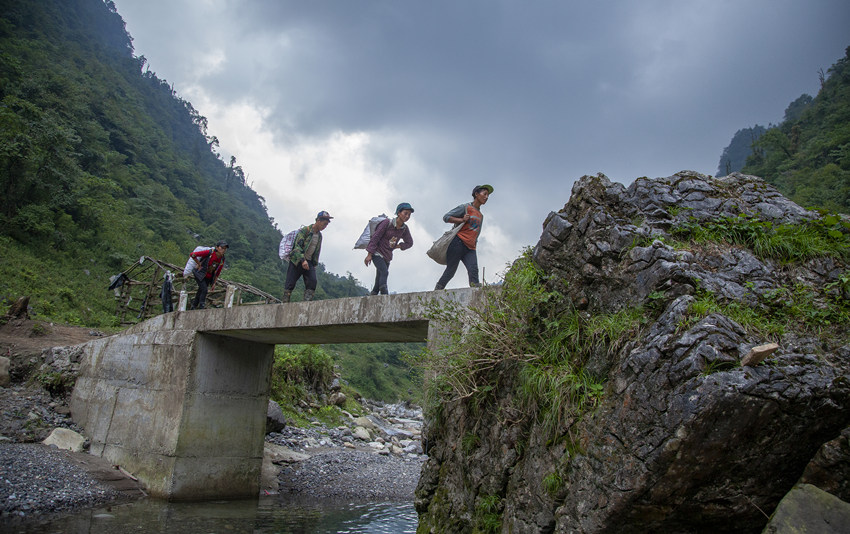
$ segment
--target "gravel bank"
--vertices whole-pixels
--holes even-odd
[[[266,437],[267,441],[288,447],[309,456],[306,460],[282,466],[279,476],[279,499],[291,502],[343,501],[352,502],[389,502],[412,501],[425,456],[412,454],[400,456],[377,453],[373,451],[352,449],[340,429],[287,427],[280,433],[272,433]],[[0,443],[0,526],[39,519],[46,515],[58,515],[110,503],[121,502],[140,496],[142,492],[116,491],[116,482],[104,483],[106,472],[117,473],[106,460],[83,453],[75,454],[37,443],[8,443]],[[31,391],[6,392],[6,396],[0,395],[0,405],[5,399],[5,422],[0,427],[25,429],[26,414],[38,410],[40,422],[63,423],[68,426],[69,421],[47,409],[42,412],[45,399]],[[13,439],[25,435],[11,432]],[[45,434],[46,428],[41,427],[37,434]],[[11,412],[19,415],[10,418]]]
[[[123,502],[143,495],[135,482],[128,488],[126,479],[117,481],[111,477],[122,478],[107,460],[82,453],[72,453],[39,444],[55,427],[64,427],[83,433],[71,420],[65,399],[52,396],[36,385],[17,383],[0,390],[0,532],[7,525],[63,514],[110,503]],[[278,432],[267,435],[265,440],[310,456],[306,460],[282,466],[279,478],[279,499],[289,501],[344,500],[350,502],[389,502],[412,501],[425,455],[413,453],[391,454],[386,450],[379,453],[353,436],[352,429],[345,426],[330,428],[318,424],[308,428],[288,426]],[[386,428],[410,427],[407,417],[421,419],[421,412],[397,405],[376,404],[367,407],[380,417],[374,419]],[[395,425],[400,419],[408,423]]]
[[[0,513],[0,523],[91,507],[118,500],[121,496],[120,492],[98,481],[84,468],[71,461],[66,452],[39,444],[12,443],[0,445],[0,502],[2,506]]]
[[[318,453],[303,461],[282,468],[279,476],[281,500],[318,500],[375,501],[379,500],[394,501],[412,501],[424,458],[408,459],[362,451],[343,449]]]

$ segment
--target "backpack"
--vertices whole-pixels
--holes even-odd
[[[184,268],[183,272],[183,276],[187,278],[191,276],[193,270],[199,267],[196,261],[190,256]],[[192,253],[208,249],[213,249],[216,247],[196,246]]]
[[[354,249],[365,249],[368,245],[372,235],[379,223],[388,218],[385,214],[381,214],[370,219],[361,235],[357,240],[354,246]]]
[[[296,229],[284,235],[280,242],[279,249],[279,256],[282,261],[287,262],[289,261],[291,252],[293,248],[296,236],[300,229]]]

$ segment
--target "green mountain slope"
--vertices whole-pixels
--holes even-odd
[[[142,254],[181,266],[195,245],[209,245],[222,238],[230,242],[223,278],[253,285],[276,296],[282,293],[285,269],[276,255],[281,234],[267,212],[263,199],[245,183],[245,174],[235,160],[224,162],[216,152],[218,141],[207,130],[207,122],[190,103],[176,95],[168,83],[146,69],[144,58],[134,56],[132,40],[112,2],[99,0],[0,0],[0,305],[7,306],[20,296],[28,295],[36,319],[101,328],[117,325],[109,277],[131,266]],[[417,344],[386,344],[378,345],[335,345],[331,349],[347,380],[361,387],[367,396],[388,400],[411,397],[417,386],[400,354],[417,351]],[[320,263],[317,299],[366,295],[367,291],[353,277],[330,274]],[[299,283],[293,299],[299,301],[304,285]]]
[[[48,319],[100,327],[112,322],[113,305],[107,292],[108,278],[145,254],[180,266],[195,245],[208,245],[223,237],[231,243],[224,278],[248,283],[273,294],[281,294],[285,273],[276,253],[281,234],[267,212],[262,198],[245,183],[245,175],[234,159],[225,163],[216,152],[218,141],[207,132],[207,122],[190,103],[176,95],[167,82],[145,69],[145,59],[133,55],[132,41],[112,1],[82,0],[23,2],[1,0],[0,19],[0,245],[5,252],[0,257],[0,297],[7,301],[25,293],[33,296],[34,313]],[[323,273],[317,298],[366,294],[353,278]]]
[[[760,176],[777,187],[780,191],[800,205],[850,214],[850,46],[844,58],[839,59],[830,69],[822,81],[822,88],[814,99],[805,94],[790,105],[781,124],[770,128],[754,143],[754,149],[742,171],[748,174]]]
[[[734,172],[740,171],[746,163],[746,159],[752,154],[752,148],[754,143],[764,134],[765,130],[763,126],[757,124],[752,127],[741,129],[735,133],[730,143],[723,151],[718,166],[718,170],[716,176],[725,176]]]

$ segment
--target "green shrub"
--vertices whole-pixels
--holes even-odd
[[[331,355],[320,348],[312,345],[294,345],[288,346],[278,345],[275,349],[271,380],[271,398],[280,404],[286,413],[288,406],[290,412],[302,402],[310,403],[316,391],[326,389],[333,378],[333,361]]]
[[[796,224],[776,224],[750,216],[743,215],[700,221],[695,219],[678,225],[671,230],[674,236],[690,239],[696,242],[714,241],[738,245],[751,249],[756,256],[765,259],[773,259],[784,262],[803,261],[818,257],[832,256],[837,258],[850,259],[850,223],[835,215],[827,214],[818,219]]]
[[[850,301],[838,296],[831,298],[819,298],[819,294],[812,288],[803,284],[798,284],[791,288],[782,286],[759,295],[758,304],[748,305],[739,301],[721,302],[714,293],[702,289],[698,290],[694,300],[689,306],[687,319],[680,327],[687,328],[708,315],[714,313],[722,314],[740,324],[745,330],[754,332],[764,338],[777,340],[788,331],[819,333],[830,327],[843,340],[849,336],[842,327],[850,322]]]
[[[498,389],[497,385],[505,374],[517,375],[520,409],[542,424],[549,440],[565,432],[568,424],[596,405],[604,393],[604,379],[593,376],[584,368],[592,353],[614,351],[638,333],[646,318],[640,308],[593,316],[576,311],[559,291],[564,287],[561,280],[548,278],[532,259],[529,249],[507,271],[501,291],[486,289],[486,304],[479,309],[466,309],[450,303],[430,306],[428,317],[443,327],[446,334],[439,348],[427,352],[423,359],[426,375],[432,377],[427,388],[428,398],[425,407],[430,417],[436,420],[446,402],[465,400],[472,411],[485,405]]]
[[[31,336],[43,336],[49,333],[49,328],[43,324],[38,322],[32,324],[31,331]]]
[[[473,533],[496,533],[500,531],[502,526],[502,512],[503,508],[502,499],[497,495],[483,495],[478,498],[475,511],[476,521],[475,527]]]
[[[275,350],[273,369],[273,383],[280,380],[293,384],[298,384],[315,390],[327,387],[333,378],[333,359],[331,355],[316,345],[292,345],[290,346],[277,346]]]
[[[549,495],[552,496],[556,495],[564,486],[564,482],[560,474],[556,471],[547,475],[543,480],[543,484],[544,488]]]
[[[461,443],[461,447],[465,455],[470,456],[479,445],[480,443],[480,438],[476,435],[472,433],[468,433],[463,436]]]
[[[36,375],[35,380],[47,391],[53,396],[63,396],[72,391],[76,381],[75,375],[56,372],[44,372]]]
[[[314,415],[317,420],[327,426],[332,427],[339,426],[346,420],[347,416],[344,415],[339,407],[330,405],[326,405],[315,411]]]

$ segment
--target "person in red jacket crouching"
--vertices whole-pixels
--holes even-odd
[[[209,290],[213,289],[216,282],[223,267],[226,252],[229,246],[227,242],[222,240],[217,243],[215,247],[198,250],[191,253],[190,258],[195,261],[196,267],[192,270],[192,274],[198,284],[198,290],[190,309],[204,309],[206,304],[206,298]]]

